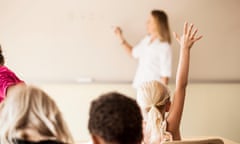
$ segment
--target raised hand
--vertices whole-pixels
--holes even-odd
[[[192,24],[189,25],[187,22],[185,22],[183,30],[183,33],[181,37],[176,33],[174,31],[174,35],[179,44],[180,44],[181,48],[188,48],[190,49],[196,41],[200,40],[203,37],[201,36],[197,36],[196,38],[196,35],[198,31],[198,30],[196,27],[194,31],[193,29],[194,25]]]

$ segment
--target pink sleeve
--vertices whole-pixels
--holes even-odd
[[[7,89],[8,87],[19,83],[24,82],[18,78],[13,72],[6,67],[5,66],[1,66],[3,67],[0,67],[0,102],[5,98]]]

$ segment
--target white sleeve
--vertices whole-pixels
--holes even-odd
[[[168,45],[166,49],[162,52],[160,59],[160,73],[161,77],[171,77],[172,69],[172,51],[170,46]]]
[[[146,37],[140,41],[135,47],[134,45],[132,52],[132,56],[135,58],[139,58],[140,54],[141,56],[142,50],[143,48],[146,41],[147,41],[147,37]]]

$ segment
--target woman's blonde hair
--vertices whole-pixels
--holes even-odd
[[[153,142],[161,138],[163,134],[163,126],[165,126],[165,124],[163,124],[164,120],[164,116],[161,112],[160,110],[166,105],[166,103],[170,101],[170,97],[168,89],[165,85],[157,81],[149,81],[151,82],[146,82],[143,84],[141,86],[138,90],[137,93],[137,101],[143,111],[147,114],[146,125],[146,129],[150,134],[150,142]]]
[[[151,14],[155,20],[156,23],[158,27],[156,28],[158,28],[158,32],[161,38],[160,40],[166,42],[168,42],[170,45],[171,41],[170,29],[169,27],[167,14],[164,11],[160,10],[153,10],[151,13]]]
[[[46,137],[50,137],[57,141],[68,143],[72,143],[73,141],[72,137],[68,128],[62,117],[62,115],[53,99],[50,98],[45,92],[38,88],[31,86],[24,86],[20,86],[15,88],[6,98],[1,105],[0,112],[0,139],[1,139],[0,143],[5,144],[13,144],[16,138],[24,139],[28,140],[26,135],[17,136],[17,132],[18,133],[29,127],[33,128],[37,132],[41,135]]]

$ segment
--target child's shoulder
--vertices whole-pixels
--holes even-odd
[[[0,69],[1,73],[3,71],[11,71],[7,66],[1,65],[0,64]]]

